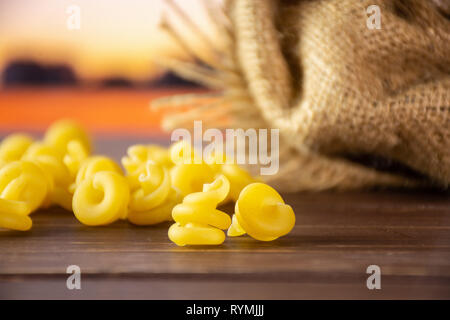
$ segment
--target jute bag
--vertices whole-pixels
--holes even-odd
[[[226,3],[226,16],[216,20],[225,45],[213,48],[215,59],[205,58],[201,60],[210,67],[167,59],[164,63],[184,76],[195,79],[221,91],[219,100],[212,103],[202,103],[202,99],[212,98],[194,96],[198,108],[166,118],[164,124],[167,129],[188,125],[192,120],[204,118],[209,127],[260,128],[280,128],[281,166],[277,175],[268,178],[269,182],[286,191],[338,189],[353,189],[380,186],[405,186],[410,187],[430,185],[446,188],[450,185],[450,26],[448,1],[442,0],[324,0],[233,0]],[[367,7],[378,4],[381,15],[381,29],[372,29],[367,26]],[[193,96],[173,97],[163,102],[175,105],[188,101]],[[170,31],[187,49],[194,51],[181,37]]]

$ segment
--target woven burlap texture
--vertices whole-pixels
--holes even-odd
[[[227,3],[228,16],[231,22],[229,42],[221,57],[222,61],[215,76],[222,76],[224,100],[232,106],[226,114],[234,119],[233,126],[245,128],[256,127],[279,128],[282,139],[281,170],[268,181],[285,191],[364,188],[375,186],[421,186],[431,184],[446,188],[450,182],[450,20],[435,7],[432,1],[422,0],[399,1],[357,0],[296,1],[256,0],[232,0]],[[412,169],[421,175],[412,177],[395,172],[384,172],[350,160],[362,155],[386,159]],[[368,14],[365,10],[371,5],[378,5],[381,13],[381,29],[370,29],[367,25]],[[168,127],[175,126],[175,122],[168,121]],[[209,126],[216,125],[213,118]]]

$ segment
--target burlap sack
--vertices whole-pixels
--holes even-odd
[[[165,63],[185,76],[194,78],[222,91],[222,99],[218,102],[199,106],[196,110],[166,119],[165,125],[168,129],[184,125],[205,115],[211,127],[222,127],[224,117],[228,118],[227,126],[245,128],[256,127],[279,128],[282,139],[281,169],[277,175],[269,178],[270,182],[285,191],[359,188],[377,186],[414,186],[433,185],[446,188],[450,185],[450,22],[445,0],[357,0],[302,0],[234,0],[227,3],[227,15],[231,24],[223,17],[219,33],[227,36],[221,41],[227,45],[214,49],[216,59],[202,59],[214,69],[169,60]],[[378,5],[381,13],[381,29],[370,29],[367,25],[368,14],[365,10],[371,5]],[[182,44],[183,38],[175,35]]]

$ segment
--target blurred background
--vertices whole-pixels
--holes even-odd
[[[211,20],[206,13],[205,4],[219,7],[223,4],[219,0],[64,0],[0,0],[0,136],[16,131],[23,131],[39,135],[52,121],[61,118],[73,118],[81,122],[97,137],[114,136],[140,139],[166,140],[167,136],[159,130],[161,114],[150,111],[149,104],[152,99],[176,93],[207,90],[197,84],[184,80],[159,66],[158,60],[167,57],[182,59],[191,59],[179,44],[165,31],[159,27],[163,19],[179,30],[185,41],[190,43],[202,54],[208,55],[208,50],[195,34],[183,25],[182,18],[173,7],[181,9],[213,41],[217,38]],[[78,13],[73,10],[73,6],[79,9],[79,28],[71,28]]]

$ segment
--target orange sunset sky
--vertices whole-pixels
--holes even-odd
[[[69,63],[81,79],[94,79],[111,76],[123,76],[136,80],[142,80],[158,73],[160,69],[156,62],[161,55],[184,57],[182,50],[167,34],[157,28],[163,11],[178,26],[187,40],[195,43],[199,50],[204,50],[198,40],[184,27],[180,25],[175,14],[171,12],[164,0],[0,0],[0,71],[9,60],[20,58],[35,60],[42,63]],[[178,5],[214,40],[214,29],[206,16],[202,2],[209,1],[219,6],[220,0],[177,0]],[[69,5],[78,5],[81,10],[81,30],[68,30],[67,25],[69,14],[65,11]]]

